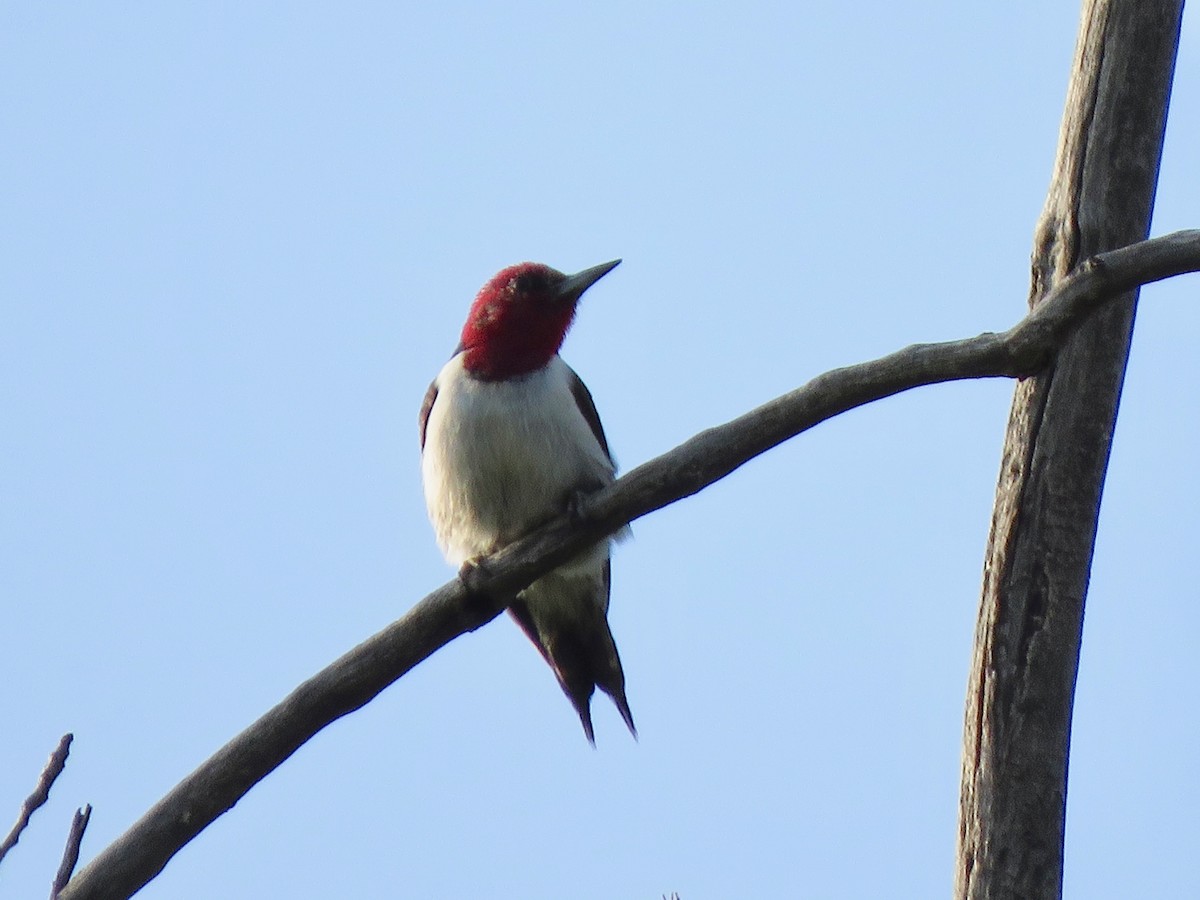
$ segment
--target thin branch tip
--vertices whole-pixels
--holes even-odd
[[[57,746],[50,756],[33,791],[22,804],[16,823],[0,844],[0,862],[19,841],[21,835],[27,826],[34,812],[48,801],[51,788],[64,769],[74,737],[72,733],[67,733],[61,737]]]

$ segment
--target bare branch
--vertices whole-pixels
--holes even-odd
[[[69,733],[62,737],[43,770],[34,791],[23,803],[16,822],[10,832],[0,844],[0,862],[18,842],[21,834],[27,826],[34,811],[47,802],[52,785],[63,770],[68,756],[73,735]]]
[[[401,619],[359,645],[306,682],[196,769],[78,874],[60,894],[61,900],[126,898],[158,874],[175,853],[322,728],[363,705],[440,647],[496,618],[516,592],[589,545],[638,518],[703,489],[770,448],[842,412],[922,385],[963,379],[1030,376],[1043,368],[1072,329],[1110,298],[1134,286],[1200,270],[1200,231],[1185,231],[1148,241],[1091,259],[1056,288],[1038,308],[1008,332],[945,343],[915,345],[873,361],[827,372],[801,387],[730,422],[698,434],[675,449],[635,469],[587,501],[577,521],[557,519],[491,557],[471,575],[469,586],[455,579],[424,598]]]
[[[61,862],[52,886],[50,900],[57,900],[58,896],[69,880],[78,861],[82,839],[90,818],[92,808],[90,804],[85,804],[84,808],[76,810]]]

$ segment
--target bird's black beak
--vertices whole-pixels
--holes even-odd
[[[617,259],[584,270],[578,273],[566,277],[564,281],[557,286],[556,294],[559,299],[572,303],[576,302],[583,293],[598,280],[620,264],[621,260]]]

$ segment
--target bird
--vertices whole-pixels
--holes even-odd
[[[614,482],[616,467],[591,394],[578,375],[558,355],[583,293],[622,262],[617,259],[568,275],[541,263],[525,262],[502,269],[484,285],[473,300],[456,349],[427,390],[419,415],[422,479],[428,513],[444,557],[464,574],[481,559],[566,511],[574,510],[582,497]],[[607,619],[610,595],[612,539],[605,539],[532,583],[515,597],[507,611],[546,660],[578,715],[588,742],[596,746],[590,704],[596,686],[610,696],[634,738],[637,732],[626,696],[624,672]]]

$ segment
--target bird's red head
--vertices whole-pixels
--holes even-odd
[[[585,290],[621,262],[616,260],[569,276],[542,264],[524,263],[508,267],[497,274],[480,291],[472,305],[462,332],[460,347],[466,353],[464,364],[468,372],[484,380],[500,380],[517,377],[545,366],[559,350],[574,317],[578,300]]]

